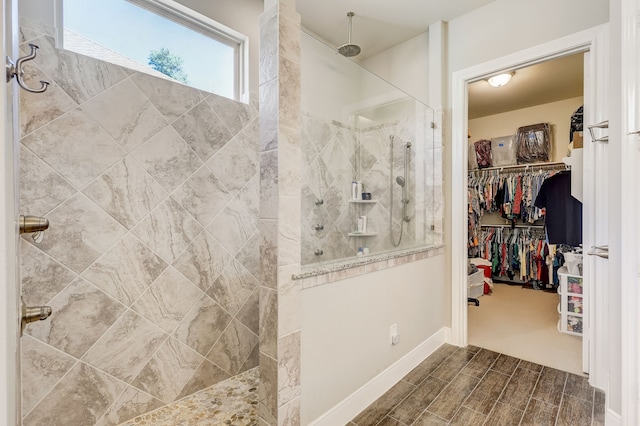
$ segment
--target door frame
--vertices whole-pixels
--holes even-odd
[[[2,203],[0,210],[0,239],[2,246],[0,257],[0,287],[2,291],[0,295],[0,345],[3,349],[0,356],[0,423],[8,425],[20,425],[19,415],[20,411],[19,350],[19,333],[18,310],[19,305],[18,254],[16,246],[18,242],[16,209],[18,204],[16,200],[16,185],[17,161],[15,157],[15,149],[18,127],[18,108],[16,84],[12,81],[10,83],[0,84],[0,113],[3,118],[0,122],[0,129],[4,146],[0,150],[0,164],[3,170],[0,174],[0,199]],[[14,59],[17,52],[18,34],[17,15],[18,11],[17,0],[2,0],[3,14],[0,23],[0,41],[3,57],[7,56]]]
[[[606,118],[608,46],[608,23],[562,38],[456,72],[452,73],[452,191],[451,290],[452,301],[451,338],[452,343],[459,346],[467,346],[467,224],[468,104],[467,84],[482,79],[499,72],[512,70],[574,53],[589,52],[585,64],[585,104],[588,100],[590,108],[585,108],[584,123],[598,123]],[[586,296],[591,310],[589,329],[589,368],[591,385],[605,390],[607,355],[603,343],[607,300],[606,295],[592,295],[593,287],[588,287]],[[593,196],[595,175],[588,172],[593,169],[595,154],[588,151],[594,149],[585,137],[584,173],[585,179],[585,201]],[[595,203],[585,202],[583,226],[586,236],[595,229]],[[594,272],[590,260],[585,256],[584,280],[589,281]],[[585,239],[584,246],[595,245]]]

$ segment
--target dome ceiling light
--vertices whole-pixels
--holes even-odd
[[[509,83],[512,77],[515,73],[514,71],[510,71],[512,72],[503,73],[489,77],[487,80],[489,84],[493,87],[500,87],[504,86]]]

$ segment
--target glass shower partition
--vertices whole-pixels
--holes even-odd
[[[303,162],[302,185],[302,264],[317,266],[321,263],[349,260],[357,256],[371,256],[399,252],[441,244],[441,211],[441,170],[441,146],[435,146],[434,111],[420,102],[308,34],[302,33],[302,147]],[[358,190],[354,200],[353,182],[361,183],[365,197]]]

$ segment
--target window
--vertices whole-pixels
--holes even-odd
[[[245,75],[247,44],[247,37],[232,30],[171,0],[64,0],[63,12],[59,15],[63,21],[58,30],[59,39],[62,35],[62,48],[143,72],[172,79],[199,89],[237,100],[248,100]]]

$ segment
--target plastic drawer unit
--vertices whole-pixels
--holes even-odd
[[[584,298],[584,286],[583,277],[577,274],[573,274],[569,273],[567,268],[563,266],[557,271],[560,279],[560,284],[558,291],[560,298],[559,310],[560,317],[558,328],[560,332],[575,335],[582,335],[584,326],[584,311],[585,307]]]

